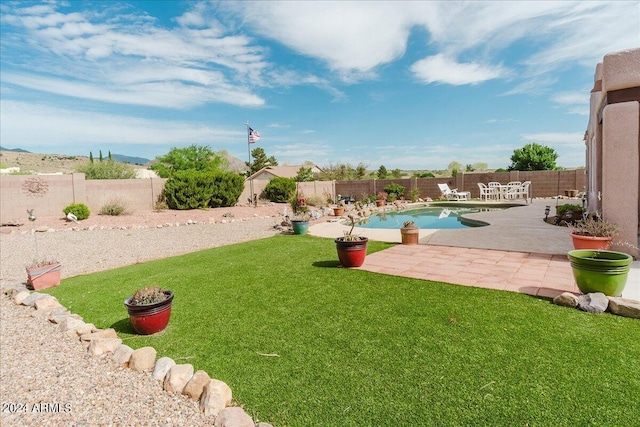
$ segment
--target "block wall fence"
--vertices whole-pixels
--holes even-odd
[[[165,179],[158,178],[119,180],[86,180],[82,172],[64,175],[4,175],[0,177],[0,221],[4,223],[12,221],[25,221],[27,217],[27,209],[35,209],[36,216],[63,216],[62,209],[72,203],[85,203],[93,214],[97,214],[104,205],[113,200],[122,201],[130,211],[145,210],[152,210],[164,187]],[[456,177],[432,178],[420,178],[350,181],[318,181],[299,183],[299,188],[306,196],[319,195],[324,197],[328,195],[336,201],[337,195],[348,195],[360,200],[371,194],[376,194],[390,183],[397,183],[405,187],[406,194],[413,189],[418,189],[419,197],[437,199],[441,195],[437,183],[446,183],[452,188],[456,188],[461,191],[470,191],[474,198],[480,197],[477,183],[495,181],[505,184],[511,181],[531,181],[532,197],[551,197],[559,194],[563,195],[565,190],[584,191],[585,181],[584,169],[559,171],[532,171],[459,173]],[[29,192],[27,187],[35,181],[44,183],[48,189],[45,194],[39,195]],[[245,181],[245,191],[240,195],[239,204],[247,204],[250,195],[249,182]],[[267,182],[254,179],[254,192],[261,196]]]

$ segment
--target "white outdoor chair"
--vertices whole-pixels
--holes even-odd
[[[458,192],[457,189],[452,189],[445,183],[441,184],[437,184],[441,192],[442,197],[448,200],[454,200],[458,201],[463,200],[470,200],[470,192]]]
[[[480,200],[484,199],[485,201],[491,199],[497,199],[499,194],[496,187],[489,187],[483,183],[477,183],[478,186],[480,190]]]

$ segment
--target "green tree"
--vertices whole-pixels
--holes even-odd
[[[108,152],[108,160],[113,160],[112,155],[110,149]]]
[[[263,148],[259,147],[251,150],[251,156],[254,162],[244,162],[250,168],[249,175],[251,175],[255,173],[263,168],[270,166],[277,166],[278,162],[274,156],[267,156]]]
[[[386,179],[388,175],[388,173],[386,167],[383,165],[381,165],[378,170],[377,173],[377,177],[380,179]]]
[[[472,165],[472,166],[474,170],[479,171],[484,171],[488,169],[488,164],[483,162],[477,162]]]
[[[401,170],[396,168],[391,171],[391,174],[392,178],[400,179],[403,175]]]
[[[297,173],[296,177],[293,179],[297,182],[304,182],[313,181],[312,171],[312,167],[307,167],[301,166]]]
[[[192,170],[203,172],[211,172],[224,170],[225,161],[207,146],[202,146],[195,144],[182,148],[173,147],[166,155],[157,157],[158,162],[149,168],[157,172],[160,177],[165,178],[170,177],[172,173],[179,171]]]
[[[558,155],[553,148],[535,143],[533,142],[515,150],[511,158],[511,164],[508,168],[508,170],[530,171],[539,170],[554,170],[556,167],[556,161]]]
[[[361,162],[357,165],[357,166],[355,170],[355,175],[356,179],[361,180],[365,178],[367,174],[367,165]]]
[[[101,162],[103,161],[103,157],[101,149],[99,152],[99,161]]]
[[[471,164],[467,164],[465,168],[465,171],[468,172],[472,172],[476,169]]]
[[[94,160],[92,152],[90,150],[89,161],[90,163],[94,163]]]

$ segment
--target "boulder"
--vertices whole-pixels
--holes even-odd
[[[123,365],[128,366],[129,361],[134,350],[130,347],[121,343],[115,350],[111,359],[115,364]]]
[[[66,316],[59,324],[60,330],[63,332],[73,331],[73,334],[79,328],[83,327],[85,324],[83,320],[76,318],[72,316]]]
[[[13,300],[15,304],[19,305],[23,303],[23,302],[30,294],[30,292],[26,291],[20,291],[13,296]]]
[[[227,407],[220,411],[215,421],[214,426],[217,427],[254,427],[255,425],[252,419],[242,408],[238,407]]]
[[[620,316],[638,319],[640,319],[640,302],[633,300],[617,297],[608,297],[609,301],[608,309],[612,313]]]
[[[80,339],[84,342],[89,342],[95,339],[100,338],[117,338],[117,332],[112,328],[107,328],[109,329],[99,330],[81,335]],[[86,329],[86,327],[83,328]]]
[[[553,299],[553,303],[557,305],[568,307],[576,307],[578,304],[578,297],[572,293],[568,292],[564,292]]]
[[[591,313],[600,314],[604,312],[608,308],[609,302],[607,296],[602,293],[599,292],[595,293],[590,293],[578,296],[578,308],[584,311]]]
[[[165,356],[160,358],[156,363],[152,374],[152,378],[160,381],[164,381],[165,376],[172,366],[176,365],[176,362],[170,358]]]
[[[76,332],[82,337],[84,335],[90,334],[97,331],[97,330],[94,324],[90,323],[85,323],[82,327],[78,328]]]
[[[118,338],[95,338],[90,341],[88,350],[92,355],[97,356],[107,353],[114,353],[117,348],[122,344],[122,340]]]
[[[49,298],[45,298],[41,299],[35,301],[34,305],[36,309],[37,310],[48,311],[52,311],[57,308],[62,307],[62,305],[53,297]]]
[[[165,377],[163,386],[164,390],[170,393],[182,393],[185,386],[192,377],[194,373],[194,367],[190,364],[176,364],[170,368]]]
[[[212,379],[205,387],[200,399],[200,409],[204,412],[205,416],[214,415],[212,416],[217,416],[219,412],[231,403],[232,397],[232,391],[226,383],[216,379]]]
[[[36,301],[43,299],[53,298],[53,297],[49,295],[36,292],[33,292],[27,297],[22,301],[22,305],[34,307]]]
[[[129,368],[135,371],[141,372],[153,369],[154,365],[155,365],[156,351],[153,347],[142,347],[142,348],[135,350],[132,354],[129,361]]]
[[[195,372],[195,373],[185,386],[182,393],[188,396],[195,401],[199,400],[203,392],[205,386],[209,383],[211,379],[207,373],[202,370]]]

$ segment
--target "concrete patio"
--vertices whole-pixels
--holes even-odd
[[[400,245],[368,255],[364,264],[360,269],[385,274],[445,282],[454,284],[517,292],[544,297],[553,297],[565,291],[580,293],[575,283],[566,253],[573,249],[568,229],[543,222],[545,206],[551,206],[551,214],[555,212],[556,199],[535,199],[530,204],[499,211],[484,212],[465,215],[466,218],[487,222],[490,226],[459,229],[437,230],[420,230],[420,245]],[[314,236],[335,238],[342,235],[344,230],[349,229],[339,221],[328,221],[312,225],[308,232]],[[622,297],[640,301],[640,261],[634,261]],[[400,230],[356,228],[354,232],[374,240],[400,243]],[[557,201],[561,204],[575,202],[569,199]]]

